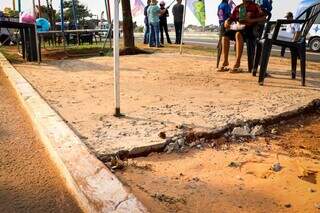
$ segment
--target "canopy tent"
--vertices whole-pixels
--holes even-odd
[[[113,114],[117,117],[121,117],[120,108],[120,80],[119,59],[119,38],[118,36],[114,36],[113,42],[113,46],[114,68],[114,84],[115,106],[115,114]],[[113,26],[114,24],[113,31],[113,35],[119,35],[119,0],[114,0],[114,15]],[[61,23],[61,31],[64,32],[64,1],[60,0]],[[108,22],[111,23],[110,3],[109,0],[104,0]],[[76,0],[72,0],[73,6],[73,13],[74,21],[77,26],[77,19]],[[18,0],[18,11],[21,12],[21,0]],[[35,8],[35,0],[32,0],[33,10],[34,12]],[[40,6],[40,0],[38,0],[39,8]],[[16,1],[13,1],[14,6],[15,5]],[[36,38],[38,44],[38,37],[37,39]],[[40,55],[38,52],[38,56]]]

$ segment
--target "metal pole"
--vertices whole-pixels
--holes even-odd
[[[21,0],[18,0],[18,10],[20,14],[21,11]]]
[[[38,0],[38,6],[39,18],[41,17],[41,4],[40,0]]]
[[[109,26],[111,23],[111,19],[110,8],[110,4],[109,0],[105,0],[106,13],[107,19]]]
[[[36,14],[35,5],[35,0],[32,0],[32,11],[34,18],[36,18]]]
[[[116,117],[120,117],[121,116],[120,109],[120,83],[119,56],[119,0],[114,0],[114,22],[113,45],[114,51],[113,49],[114,59],[114,86],[115,106],[115,112],[114,116]]]
[[[64,48],[65,50],[65,42],[64,27],[64,9],[63,0],[60,0],[60,5],[61,9],[60,7],[61,12],[60,10],[61,16],[61,29],[63,41]]]
[[[37,26],[35,23],[35,30],[36,40],[37,54],[37,61],[39,65],[40,63],[40,48],[41,48],[39,44],[39,36],[37,32]]]
[[[13,10],[14,11],[16,11],[16,7],[15,0],[12,0]]]
[[[185,0],[185,2],[183,14],[183,20],[181,34],[180,49],[180,54],[182,54],[182,49],[184,34],[185,19],[186,14],[187,4],[187,0]]]
[[[74,0],[72,0],[72,9],[74,21],[74,23],[77,31],[78,27],[77,24],[78,26],[78,21],[76,9],[76,1]]]

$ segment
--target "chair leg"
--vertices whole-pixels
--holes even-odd
[[[259,42],[257,42],[257,45],[254,59],[253,73],[252,71],[253,76],[256,76],[257,71],[260,63],[262,51],[262,44]]]
[[[297,53],[297,49],[295,48],[290,48],[291,56],[291,73],[292,79],[296,79],[296,75],[297,61],[298,56]]]
[[[262,54],[259,76],[259,84],[262,85],[263,85],[265,76],[266,74],[267,68],[269,61],[271,51],[272,47],[272,41],[269,39],[265,39],[263,43]]]
[[[255,45],[255,40],[247,40],[247,49],[248,65],[248,70],[251,74],[253,67],[254,61]]]
[[[306,47],[304,42],[299,50],[300,60],[301,72],[301,76],[302,86],[305,86],[306,70]]]
[[[222,52],[222,36],[219,36],[219,39],[217,49],[217,59],[216,68],[219,68],[220,61]]]

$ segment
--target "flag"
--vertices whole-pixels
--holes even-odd
[[[139,16],[139,15],[143,15],[144,13],[144,7],[145,7],[144,3],[140,0],[131,0],[132,10],[131,10],[133,18],[134,17]]]
[[[194,15],[197,19],[201,25],[201,26],[205,26],[206,15],[205,12],[205,4],[204,0],[190,0],[188,1],[187,2],[187,7],[192,11]]]

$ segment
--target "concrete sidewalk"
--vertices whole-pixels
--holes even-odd
[[[122,111],[126,116],[120,119],[113,118],[113,63],[111,57],[101,57],[85,59],[58,61],[53,61],[39,65],[25,64],[15,66],[32,84],[40,93],[78,133],[82,139],[95,154],[102,159],[106,156],[121,151],[129,151],[134,154],[163,146],[165,141],[157,135],[162,131],[168,136],[181,132],[181,127],[187,126],[195,131],[211,131],[229,124],[252,119],[262,119],[270,116],[274,116],[303,107],[315,99],[320,98],[320,63],[308,63],[307,80],[307,87],[302,87],[299,79],[295,80],[290,79],[290,66],[288,60],[271,57],[270,62],[270,72],[273,77],[266,79],[264,87],[259,86],[255,77],[248,73],[235,74],[225,73],[216,73],[215,68],[215,58],[198,56],[171,54],[154,54],[150,55],[127,56],[121,57],[121,97]]]

